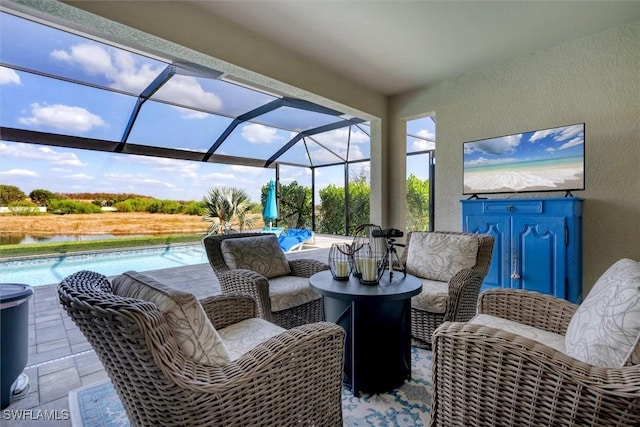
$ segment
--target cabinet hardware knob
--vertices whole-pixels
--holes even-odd
[[[516,280],[520,279],[520,275],[514,272],[511,276],[511,279]]]
[[[511,212],[513,212],[515,209],[516,208],[512,205],[507,205],[506,209]]]

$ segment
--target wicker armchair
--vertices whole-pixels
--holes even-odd
[[[287,261],[291,272],[287,275],[270,279],[259,273],[246,268],[231,268],[225,259],[223,248],[224,242],[230,239],[243,239],[248,241],[247,246],[251,247],[257,245],[246,238],[273,236],[273,246],[269,248],[274,259],[285,257],[279,245],[277,239],[274,235],[257,233],[236,233],[224,235],[210,235],[204,238],[203,242],[209,262],[220,283],[222,294],[240,294],[249,296],[257,302],[257,313],[259,317],[274,323],[286,329],[309,323],[324,321],[324,315],[323,306],[321,297],[310,290],[307,279],[316,273],[328,269],[328,265],[318,261],[309,259],[302,259]],[[274,308],[274,298],[287,301],[284,307]],[[296,277],[306,279],[291,287],[289,279]],[[284,287],[282,281],[284,277]],[[301,292],[304,296],[300,297]]]
[[[185,353],[178,343],[168,317],[153,303],[117,295],[112,292],[116,285],[97,273],[82,271],[64,279],[58,287],[59,298],[63,307],[88,340],[105,368],[133,426],[214,426],[269,425],[342,426],[341,400],[344,330],[329,322],[311,324],[279,333],[228,363],[214,366],[197,362]],[[219,331],[244,321],[255,321],[255,302],[246,296],[218,295],[200,301],[206,315]]]
[[[415,275],[423,280],[423,289],[420,295],[412,298],[411,322],[412,338],[412,345],[423,348],[431,348],[433,332],[443,323],[447,321],[469,321],[476,313],[477,300],[482,283],[489,269],[493,250],[494,240],[492,236],[479,234],[439,231],[441,232],[408,232],[401,260],[407,268],[408,272]],[[448,281],[430,280],[432,272],[425,268],[411,265],[411,251],[423,251],[425,246],[435,243],[439,244],[448,237],[453,239],[469,237],[477,240],[477,251],[470,256],[475,257],[474,266],[451,273]],[[415,243],[412,247],[412,237],[419,237],[434,238],[422,244],[418,247]],[[433,251],[438,252],[441,247],[430,247],[426,252]]]
[[[640,426],[640,364],[615,368],[598,367],[581,361],[536,340],[498,328],[472,323],[444,323],[434,334],[432,414],[431,425],[436,426],[626,426]],[[523,290],[505,290],[499,289],[482,292],[478,304],[478,314],[494,316],[563,337],[578,306],[552,296]]]

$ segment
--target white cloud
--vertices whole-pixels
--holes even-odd
[[[110,49],[95,43],[84,43],[72,46],[67,50],[55,50],[50,54],[53,58],[78,67],[90,74],[103,77],[107,80],[110,87],[138,94],[142,92],[163,70],[164,64],[155,65],[149,62],[141,63],[132,53],[122,50]],[[219,111],[222,106],[222,100],[217,94],[204,90],[196,78],[189,76],[173,76],[156,94],[160,98],[207,110]],[[207,114],[188,110],[180,109],[183,119],[201,119],[207,117]]]
[[[542,139],[552,134],[554,141],[562,141],[578,136],[582,135],[584,125],[580,124],[561,128],[548,129],[537,131],[532,135],[529,141],[532,142]]]
[[[349,128],[346,127],[312,136],[313,138],[325,146],[337,152],[345,152],[348,140],[352,145],[357,144],[370,143],[370,137],[361,131],[356,129],[352,130],[349,138]]]
[[[259,124],[250,124],[243,126],[241,134],[243,138],[252,143],[259,144],[270,144],[282,140],[282,138],[277,135],[277,129],[269,127]]]
[[[521,142],[522,134],[508,136],[489,139],[479,141],[466,145],[465,149],[468,147],[482,152],[488,154],[497,155],[501,155],[512,152]]]
[[[515,162],[519,160],[515,158],[505,158],[493,159],[489,159],[483,157],[473,160],[465,162],[463,163],[467,166],[490,165]]]
[[[420,139],[414,139],[411,143],[410,148],[411,146],[411,151],[422,151],[435,149],[435,143],[432,141],[428,141]]]
[[[0,155],[3,157],[10,157],[19,159],[36,160],[44,161],[56,166],[85,166],[75,153],[57,151],[49,147],[20,143],[13,143],[9,144],[0,142]]]
[[[312,149],[310,154],[313,161],[323,163],[340,161],[340,159],[326,149],[331,150],[341,156],[346,158],[347,143],[349,140],[349,145],[350,153],[349,157],[351,160],[365,158],[360,147],[361,144],[370,143],[370,137],[360,130],[352,129],[350,137],[348,127],[346,127],[316,135],[311,138],[323,146],[316,149]]]
[[[233,165],[228,168],[233,172],[243,176],[258,176],[264,173],[265,169],[264,168],[248,166],[238,165]]]
[[[90,74],[101,76],[107,79],[111,87],[122,90],[138,93],[145,89],[161,71],[160,67],[153,68],[149,63],[141,64],[138,68],[135,63],[135,57],[130,52],[113,50],[109,50],[103,46],[93,43],[83,43],[72,46],[67,50],[55,50],[50,53],[53,58],[78,67]]]
[[[345,160],[338,157],[329,151],[323,148],[319,148],[315,150],[310,150],[310,155],[312,160],[314,164],[333,163],[339,163]],[[341,154],[345,153],[338,153]]]
[[[12,169],[10,170],[4,171],[0,171],[0,173],[4,176],[11,176],[30,177],[35,177],[40,175],[36,171],[21,169]]]
[[[199,176],[200,181],[206,182],[211,180],[212,184],[213,184],[228,180],[233,180],[236,178],[234,174],[228,173],[221,173],[216,172],[212,173],[206,174],[200,177]]]
[[[138,186],[148,186],[154,188],[172,189],[177,187],[174,184],[166,181],[150,178],[144,174],[111,173],[107,173],[103,176],[115,183],[127,183],[130,188],[138,188],[137,192],[140,193],[140,190]]]
[[[426,129],[422,129],[418,131],[417,136],[424,139],[431,140],[431,141],[435,140],[435,134]]]
[[[100,45],[92,43],[84,43],[69,47],[69,51],[59,50],[54,50],[49,54],[52,58],[74,65],[79,65],[87,72],[94,75],[113,75],[116,69],[112,62],[109,53]]]
[[[15,70],[5,67],[0,67],[0,85],[11,84],[22,85],[20,77]]]
[[[41,105],[38,103],[31,103],[31,117],[21,117],[17,120],[23,124],[31,126],[46,126],[71,131],[82,132],[86,132],[97,126],[104,126],[105,122],[98,116],[81,107],[77,107],[59,104],[49,105]]]
[[[214,93],[205,91],[194,77],[186,76],[173,76],[158,92],[158,96],[162,98],[182,103],[182,104],[201,108],[205,110],[210,110],[217,111],[221,109],[222,105],[222,101],[220,97]],[[192,116],[195,112],[190,112]],[[207,118],[207,115],[202,116]]]
[[[86,174],[78,173],[80,174],[72,174],[64,176],[64,178],[70,179],[72,180],[91,181],[95,179],[94,177]]]
[[[563,128],[554,139],[558,141],[562,141],[570,138],[577,137],[584,138],[583,131],[583,124],[578,124],[580,125],[575,125]]]
[[[199,175],[200,164],[198,162],[174,159],[146,156],[130,155],[125,155],[116,157],[117,161],[134,165],[140,165],[145,168],[149,168],[154,174],[176,176],[193,179]]]
[[[175,108],[179,111],[182,118],[186,120],[201,120],[209,117],[211,116],[207,113],[203,112],[180,107],[173,107]]]
[[[567,142],[557,149],[561,150],[576,146],[584,144],[584,140],[583,136],[579,136]]]

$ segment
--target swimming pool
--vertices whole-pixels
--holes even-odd
[[[91,270],[107,276],[117,275],[129,270],[144,271],[198,264],[208,262],[204,249],[201,244],[191,245],[169,246],[158,248],[152,248],[72,255],[61,255],[53,257],[0,261],[0,281],[6,283],[18,283],[39,286],[58,283],[67,276],[81,270]]]

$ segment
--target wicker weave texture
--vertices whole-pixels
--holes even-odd
[[[433,313],[413,307],[411,311],[412,337],[412,345],[424,348],[430,348],[434,331],[445,321],[467,321],[475,316],[479,292],[490,265],[493,251],[494,241],[492,236],[472,233],[442,231],[433,233],[452,235],[472,236],[478,238],[478,251],[476,263],[472,268],[463,270],[454,275],[449,282],[449,293],[447,303],[447,308],[444,314],[440,313]],[[427,233],[425,232],[408,232],[405,247],[402,256],[402,262],[406,265],[411,237],[414,233]]]
[[[271,426],[275,425],[342,426],[341,395],[345,330],[331,323],[313,323],[289,330],[256,347],[234,362],[216,367],[196,363],[179,349],[162,314],[152,303],[112,295],[109,280],[96,273],[83,271],[68,277],[57,287],[62,306],[88,340],[105,368],[123,404],[132,426]],[[203,299],[203,306],[217,328],[255,314],[254,302],[244,296],[225,296]]]
[[[493,328],[471,324],[446,322],[434,333],[432,415],[431,426],[640,426],[640,366],[617,368],[600,368],[584,363],[533,340]],[[550,296],[525,291],[497,290],[483,293],[480,304],[482,312],[496,315],[507,313],[513,321],[532,319],[529,313],[517,315],[518,308],[537,313],[540,318],[554,318],[550,323],[558,325],[556,331],[562,333],[564,321],[555,320],[565,317],[572,306],[561,299],[555,304],[549,301]],[[487,311],[487,307],[501,307],[496,311]],[[502,295],[505,301],[496,302]]]
[[[224,235],[211,235],[204,238],[203,242],[209,262],[220,283],[221,289],[224,294],[239,294],[246,295],[254,299],[257,304],[257,316],[288,329],[309,323],[319,322],[324,320],[322,300],[318,299],[289,309],[276,312],[272,312],[269,294],[269,283],[267,278],[253,271],[241,269],[230,269],[224,260],[221,249],[222,240],[236,238],[262,236],[262,233],[235,233]],[[318,272],[328,269],[328,265],[318,261],[309,259],[290,260],[291,275],[307,278]]]

